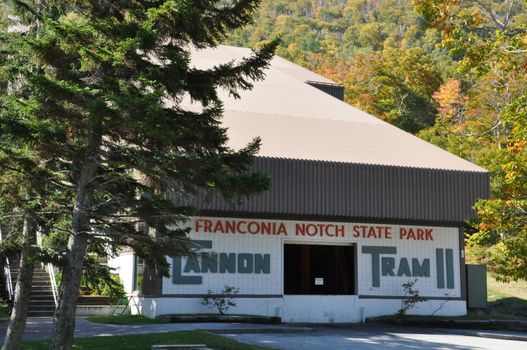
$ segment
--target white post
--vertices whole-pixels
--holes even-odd
[[[360,309],[360,313],[361,323],[366,323],[366,311],[364,307],[361,307]]]

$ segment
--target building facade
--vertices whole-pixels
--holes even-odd
[[[253,91],[242,92],[240,101],[224,95],[225,113],[223,124],[228,130],[231,148],[239,148],[256,136],[262,137],[262,148],[250,171],[266,172],[272,176],[272,186],[266,193],[235,203],[227,202],[217,195],[186,198],[174,193],[168,195],[175,203],[195,205],[200,215],[189,219],[190,237],[195,255],[188,257],[166,257],[172,268],[170,278],[159,277],[130,252],[122,254],[110,263],[118,269],[129,293],[142,284],[142,294],[136,298],[142,314],[151,317],[167,314],[211,312],[201,302],[208,292],[220,293],[226,285],[240,289],[232,313],[277,316],[288,322],[359,322],[368,317],[393,314],[400,309],[407,290],[403,286],[409,283],[427,301],[416,304],[408,313],[427,315],[464,315],[466,311],[466,287],[463,238],[465,221],[474,216],[473,205],[480,198],[487,198],[489,191],[489,176],[487,171],[446,152],[342,102],[343,89],[333,82],[277,57],[273,61],[264,81],[256,82]],[[215,50],[194,51],[193,62],[201,68],[250,55],[246,49],[221,47]]]

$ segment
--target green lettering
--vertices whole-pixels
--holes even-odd
[[[422,263],[423,264],[420,264],[418,259],[413,257],[412,262],[412,273],[414,277],[430,277],[430,259],[424,259]]]
[[[411,273],[409,264],[407,259],[405,258],[401,258],[397,274],[398,277],[403,276],[411,276]]]
[[[235,273],[236,271],[236,254],[234,253],[220,253],[219,264],[219,272],[222,273],[228,272],[231,273]]]
[[[380,287],[380,260],[379,256],[382,254],[396,254],[396,247],[390,247],[368,246],[362,246],[362,254],[372,254],[372,287]]]
[[[252,273],[253,271],[253,261],[254,263],[253,254],[243,253],[242,254],[238,254],[238,273]]]
[[[216,253],[202,253],[201,256],[201,270],[203,273],[207,272],[216,273],[218,270],[218,254]]]
[[[254,273],[258,274],[260,273],[269,274],[270,272],[270,254],[255,254],[254,257]]]
[[[383,257],[381,260],[381,264],[382,276],[395,276],[394,270],[395,268],[395,259],[393,258],[387,257]]]

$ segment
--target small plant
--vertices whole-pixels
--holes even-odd
[[[202,304],[207,306],[211,309],[216,308],[221,315],[223,315],[227,312],[230,307],[235,307],[236,305],[234,299],[239,292],[239,288],[233,287],[234,286],[225,285],[223,291],[216,295],[212,290],[208,290],[207,296],[203,299]]]
[[[425,302],[426,298],[420,296],[418,290],[414,289],[414,285],[416,284],[417,280],[416,278],[414,281],[409,281],[402,284],[403,290],[404,290],[404,294],[403,298],[401,302],[401,307],[395,314],[396,317],[401,317],[406,315],[407,311],[413,307],[417,304],[421,302]]]

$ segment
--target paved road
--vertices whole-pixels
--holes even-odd
[[[83,318],[77,318],[76,337],[97,336],[104,336],[202,329],[215,331],[243,342],[272,347],[276,349],[291,350],[337,350],[341,349],[362,350],[386,349],[393,350],[403,349],[460,350],[527,350],[527,341],[505,340],[471,336],[466,334],[476,334],[476,331],[467,331],[443,329],[430,329],[388,326],[366,326],[358,325],[345,328],[321,327],[314,327],[314,332],[292,333],[277,333],[243,334],[255,330],[276,329],[276,326],[227,323],[226,324],[210,323],[163,324],[143,325],[109,325],[92,323]],[[25,335],[25,339],[46,339],[50,337],[52,318],[29,318]],[[0,343],[3,339],[8,322],[0,322]],[[507,332],[491,332],[495,335],[507,335]]]
[[[79,316],[76,321],[75,337],[108,336],[118,335],[137,334],[180,331],[201,329],[204,330],[216,331],[220,333],[225,333],[231,330],[241,333],[257,328],[264,329],[277,327],[270,325],[258,325],[230,323],[181,323],[159,324],[137,325],[120,325],[102,324],[90,322]],[[51,334],[52,322],[52,317],[33,317],[28,319],[24,339],[29,340],[49,339]],[[5,321],[0,323],[0,342],[3,342],[8,323]]]
[[[465,331],[442,329],[429,329],[401,327],[367,326],[354,326],[346,329],[323,327],[319,327],[310,333],[282,334],[248,334],[226,335],[241,342],[271,347],[276,349],[291,350],[377,350],[383,349],[396,350],[402,349],[451,350],[527,350],[527,342],[521,341],[496,339],[464,335]]]

